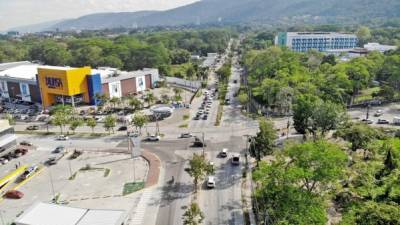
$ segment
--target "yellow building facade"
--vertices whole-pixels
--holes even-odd
[[[65,103],[73,104],[79,102],[89,103],[90,100],[88,86],[88,81],[87,77],[91,75],[91,68],[89,67],[76,68],[64,67],[56,67],[47,66],[43,67],[39,67],[37,77],[38,81],[38,85],[40,89],[43,108],[47,108],[52,105],[56,104]]]

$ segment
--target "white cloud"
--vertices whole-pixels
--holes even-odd
[[[88,14],[99,12],[126,12],[144,10],[161,10],[168,9],[191,3],[198,0],[0,0],[0,30],[5,30],[13,27],[43,22],[68,18],[73,18]]]

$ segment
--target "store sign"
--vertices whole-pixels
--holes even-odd
[[[46,86],[49,88],[57,88],[61,89],[63,88],[63,84],[61,79],[59,78],[50,77],[46,77],[45,79],[46,83]]]

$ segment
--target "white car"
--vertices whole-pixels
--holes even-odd
[[[228,148],[227,150],[227,148],[223,148],[221,152],[220,151],[219,156],[223,158],[227,157]]]
[[[69,139],[69,137],[65,135],[59,135],[57,138],[57,140],[60,140],[64,141]]]
[[[207,180],[207,184],[206,182],[208,188],[214,188],[215,186],[215,177],[213,176],[208,176]]]
[[[159,141],[160,140],[160,136],[156,135],[149,135],[151,136],[147,136],[146,140],[149,141]]]
[[[235,155],[234,153],[231,159],[231,163],[234,165],[239,165],[240,163],[240,154],[239,153],[235,153]]]

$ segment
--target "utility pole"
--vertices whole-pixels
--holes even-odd
[[[52,193],[53,195],[53,200],[55,200],[55,192],[52,176],[51,171],[51,167],[48,168],[50,180]]]

